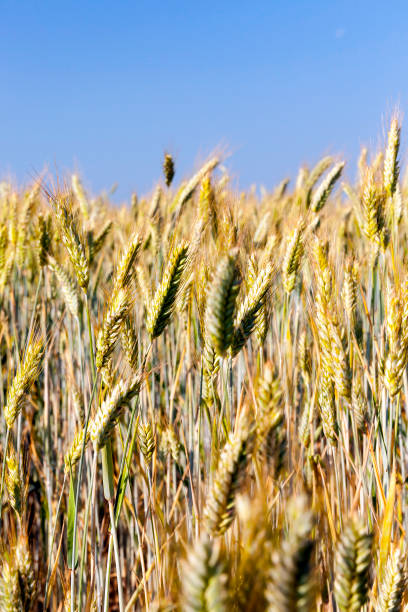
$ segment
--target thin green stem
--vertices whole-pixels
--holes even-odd
[[[82,477],[82,472],[88,426],[92,404],[97,384],[97,377],[94,382],[86,417],[84,428],[84,436],[81,450],[81,454],[79,462],[78,477],[75,500],[75,513],[73,533],[73,542],[72,559],[75,559],[76,538],[78,517],[78,509],[80,492],[80,488]],[[71,573],[71,612],[75,612],[75,567],[73,567]]]
[[[5,477],[6,459],[7,453],[9,440],[10,436],[10,429],[11,428],[7,427],[6,437],[3,454],[2,469],[1,479],[0,494],[0,525],[1,527],[2,515],[3,498],[4,484]]]
[[[49,592],[48,594],[49,586],[49,582],[51,574],[52,556],[52,551],[55,540],[56,531],[58,522],[58,518],[66,482],[67,472],[65,472],[61,489],[61,491],[56,511],[53,530],[52,534],[50,555],[47,572],[47,576],[45,588],[45,594],[44,598],[45,604],[45,610],[48,603]]]
[[[96,472],[97,466],[97,453],[94,453],[94,457],[93,462],[91,479],[90,490],[87,501],[85,516],[84,528],[83,532],[84,534],[82,544],[81,555],[81,559],[79,579],[78,609],[78,612],[81,612],[82,606],[82,600],[83,574],[85,562],[86,553],[87,531],[91,502],[93,495],[93,489],[95,481]]]
[[[116,523],[114,513],[114,504],[111,498],[108,503],[109,505],[109,512],[110,516],[111,530],[113,537],[113,545],[114,551],[117,576],[118,598],[119,608],[120,612],[124,612],[123,590],[122,585],[122,576],[120,560],[119,549],[117,534]]]

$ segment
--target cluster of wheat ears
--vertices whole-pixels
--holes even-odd
[[[0,185],[0,331],[1,365],[0,607],[1,611],[58,610],[244,611],[371,610],[387,612],[404,610],[407,572],[408,477],[408,185],[399,169],[400,123],[393,117],[383,151],[371,157],[363,149],[354,185],[344,181],[343,163],[326,156],[313,168],[302,167],[292,189],[286,179],[272,192],[236,194],[217,158],[210,159],[191,179],[174,189],[174,161],[166,154],[163,179],[150,199],[132,198],[131,206],[114,207],[105,196],[90,199],[76,175],[68,185],[51,190],[41,183],[21,192],[4,183]]]

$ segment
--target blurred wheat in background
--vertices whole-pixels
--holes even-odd
[[[405,609],[408,451],[408,240],[408,183],[399,163],[400,125],[397,116],[391,122],[384,151],[361,154],[357,182],[346,182],[343,161],[325,157],[312,168],[302,167],[293,185],[286,179],[271,193],[235,193],[218,158],[212,158],[187,182],[173,187],[177,169],[170,153],[165,154],[162,179],[150,199],[132,197],[131,207],[116,208],[103,196],[91,199],[75,174],[65,186],[55,190],[42,183],[23,190],[2,182],[0,192],[1,481],[0,522],[1,562],[1,611],[173,610],[218,612],[227,611],[401,610]]]

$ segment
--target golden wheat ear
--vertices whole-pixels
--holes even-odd
[[[44,352],[44,343],[42,338],[33,337],[27,347],[26,352],[14,378],[12,384],[7,393],[7,397],[6,404],[4,408],[4,414],[7,425],[11,429],[24,404],[25,397],[40,372],[42,360]]]
[[[318,391],[318,403],[324,434],[329,444],[333,446],[337,445],[338,424],[336,414],[334,387],[331,376],[324,367],[320,377]]]
[[[84,245],[80,233],[77,222],[72,213],[69,203],[59,196],[53,201],[55,214],[61,234],[62,240],[66,248],[75,272],[79,286],[86,292],[89,282],[89,263],[87,259]]]
[[[81,181],[77,174],[73,174],[71,178],[71,184],[73,193],[80,207],[81,212],[86,220],[89,216],[89,203],[85,193],[85,191]]]
[[[1,570],[0,585],[1,609],[5,612],[24,612],[18,568],[14,560],[9,553],[6,558],[4,555]]]
[[[283,261],[282,272],[283,285],[287,294],[289,294],[294,290],[296,281],[297,274],[299,270],[304,250],[304,238],[303,240],[304,224],[302,220],[289,237]]]
[[[220,457],[216,473],[208,494],[204,511],[205,526],[209,534],[214,536],[223,534],[230,527],[235,516],[235,498],[241,483],[253,444],[253,429],[244,421],[238,424],[237,432],[226,442]]]
[[[215,541],[211,541],[208,536],[202,536],[189,550],[187,558],[183,565],[183,589],[181,601],[181,611],[186,612],[194,612],[200,610],[206,610],[216,612],[226,612],[230,610],[228,598],[227,578],[222,561],[220,561],[219,544]]]
[[[335,577],[334,592],[337,605],[342,612],[357,612],[361,610],[368,598],[369,582],[369,571],[372,558],[372,534],[367,532],[360,519],[352,518],[345,526],[338,542],[335,559]]]
[[[212,234],[215,241],[217,239],[218,231],[218,222],[217,201],[215,192],[211,182],[211,177],[209,173],[208,175],[204,177],[201,183],[199,202],[199,215],[204,224],[211,223]]]
[[[99,407],[89,425],[89,434],[95,449],[99,450],[106,446],[109,441],[122,409],[125,406],[138,394],[142,381],[141,377],[135,376],[125,381],[119,381],[103,402]]]
[[[316,213],[322,209],[326,202],[336,183],[340,177],[342,173],[345,164],[344,162],[340,162],[334,166],[332,170],[328,173],[327,177],[323,180],[314,194],[311,201],[311,210]]]
[[[403,609],[402,606],[407,584],[407,577],[406,558],[399,549],[395,549],[389,556],[386,565],[383,578],[380,584],[377,607],[380,612],[399,612]]]
[[[25,534],[21,534],[18,538],[15,551],[16,559],[16,563],[19,579],[21,597],[23,605],[23,610],[32,610],[35,601],[37,588],[36,578],[34,570],[33,559],[31,553],[27,536]]]
[[[135,324],[133,316],[129,313],[125,319],[121,327],[121,344],[128,364],[132,371],[136,372],[138,365],[138,353],[139,347],[138,338],[136,333]]]
[[[21,521],[22,513],[25,507],[25,488],[22,475],[14,449],[10,446],[6,461],[7,469],[5,479],[9,502],[19,519]]]
[[[152,429],[151,423],[148,421],[144,423],[140,421],[138,427],[138,434],[139,446],[140,450],[147,465],[150,465],[156,446],[156,441],[154,433]]]
[[[378,246],[381,242],[382,234],[386,231],[385,222],[385,213],[384,209],[385,205],[384,198],[384,194],[381,187],[376,183],[374,169],[368,168],[365,173],[360,201],[362,213],[362,228],[363,232],[370,241]]]
[[[286,450],[286,435],[284,421],[284,414],[282,402],[282,392],[280,379],[275,373],[273,366],[271,362],[265,363],[262,375],[258,377],[256,384],[256,397],[258,408],[255,421],[256,425],[256,437],[255,448],[262,462],[267,465],[269,470],[272,463],[275,465],[275,475],[278,474],[282,466]]]
[[[344,273],[344,277],[342,291],[342,299],[346,313],[350,322],[353,322],[357,305],[357,286],[358,276],[356,263],[353,258],[349,258],[346,263]]]
[[[114,295],[121,290],[129,288],[133,275],[133,267],[137,259],[142,243],[142,239],[138,234],[134,234],[127,245],[123,252],[116,270],[113,282],[113,295]]]
[[[202,167],[188,182],[179,194],[174,204],[173,227],[179,219],[186,204],[193,195],[196,189],[206,175],[212,172],[216,168],[219,163],[219,159],[215,156],[202,166]]]
[[[119,288],[114,294],[104,315],[102,324],[97,337],[95,362],[98,369],[101,370],[106,367],[113,352],[120,335],[121,329],[130,309],[130,297],[128,289]]]
[[[85,429],[83,428],[76,432],[76,433],[69,449],[66,453],[64,457],[65,471],[66,473],[70,472],[70,469],[73,468],[80,459],[82,451],[82,447],[84,442]],[[90,438],[89,430],[87,430],[85,444],[85,448]]]

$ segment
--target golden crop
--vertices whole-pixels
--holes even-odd
[[[325,156],[314,168],[302,167],[293,187],[285,179],[272,194],[235,193],[217,158],[210,159],[190,180],[174,189],[175,161],[166,153],[163,179],[150,199],[132,198],[131,207],[116,208],[103,196],[90,199],[76,175],[67,186],[55,192],[39,184],[26,191],[0,184],[0,332],[1,378],[0,609],[6,611],[62,610],[236,611],[399,611],[405,606],[408,454],[408,183],[399,168],[400,124],[393,118],[383,156],[361,155],[357,182],[346,182],[344,163]]]

